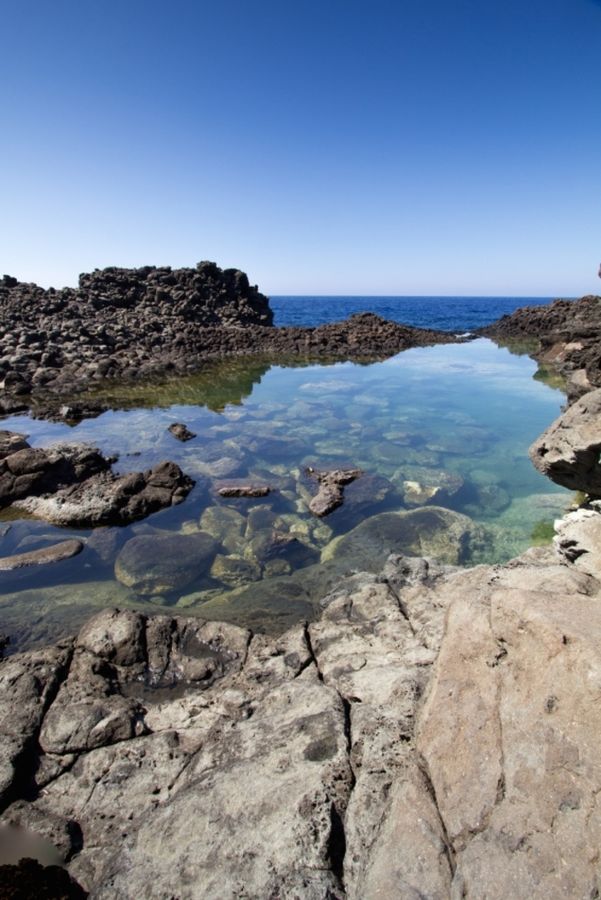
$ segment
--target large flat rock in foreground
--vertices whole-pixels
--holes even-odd
[[[5,740],[0,766],[6,822],[23,825],[53,841],[71,874],[93,898],[311,898],[504,898],[594,897],[601,886],[600,842],[601,730],[601,612],[599,579],[549,549],[531,551],[504,567],[450,568],[415,557],[392,556],[379,574],[359,573],[342,580],[324,600],[321,620],[272,639],[236,626],[179,617],[104,610],[59,649],[14,655],[0,664]]]

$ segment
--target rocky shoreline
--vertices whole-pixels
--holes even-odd
[[[601,893],[601,820],[600,683],[601,590],[600,429],[601,390],[583,391],[595,384],[595,321],[601,298],[585,298],[571,309],[555,304],[540,311],[520,311],[489,330],[494,339],[537,338],[537,358],[552,359],[570,379],[572,405],[530,448],[534,465],[551,479],[588,495],[585,504],[556,524],[554,546],[533,549],[505,565],[459,568],[464,517],[436,507],[378,515],[378,540],[399,534],[399,552],[361,572],[378,548],[368,547],[351,532],[334,542],[332,553],[355,561],[355,574],[322,581],[320,617],[272,638],[238,625],[183,616],[107,608],[86,623],[77,636],[48,647],[8,656],[0,664],[0,824],[11,836],[34,833],[48,843],[72,877],[71,896],[100,898],[297,898],[303,900],[394,898],[592,898]],[[442,563],[416,554],[423,515],[440,519],[442,530],[457,527],[457,557]],[[315,514],[341,499],[342,486],[357,472],[343,470],[330,477],[312,472],[322,491]],[[1,879],[26,877],[15,868],[0,867]],[[580,322],[577,340],[568,332],[572,315]],[[311,566],[300,571],[309,583]]]
[[[601,387],[601,296],[589,295],[577,300],[557,300],[547,306],[521,308],[479,331],[482,336],[489,337],[496,341],[511,344],[515,342],[535,340],[536,345],[530,354],[540,362],[548,364],[565,377],[568,397],[570,402],[596,387]]]
[[[78,288],[47,289],[6,276],[0,282],[0,316],[4,325],[0,342],[0,413],[13,413],[33,409],[38,417],[56,416],[68,398],[112,380],[137,382],[176,374],[183,375],[199,371],[210,361],[239,356],[305,360],[354,360],[383,359],[409,347],[454,342],[458,339],[449,333],[401,325],[368,313],[357,314],[342,322],[313,327],[275,327],[268,299],[250,284],[245,273],[231,269],[221,270],[215,263],[201,262],[194,268],[146,267],[139,269],[108,268],[80,275]]]

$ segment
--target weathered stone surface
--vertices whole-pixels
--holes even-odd
[[[98,898],[185,896],[189,898],[286,897],[312,898],[419,897],[554,898],[595,896],[601,872],[597,859],[601,828],[595,800],[601,786],[599,687],[600,582],[568,560],[561,565],[551,548],[531,551],[505,567],[452,568],[419,558],[392,556],[378,574],[360,573],[341,579],[321,602],[321,619],[273,639],[217,622],[105,610],[80,631],[68,673],[48,710],[34,715],[42,755],[22,758],[31,769],[27,800],[15,798],[3,818],[55,836],[74,879]],[[31,680],[16,700],[26,709],[37,689]],[[320,566],[305,569],[307,586],[318,583]]]
[[[80,553],[84,546],[82,542],[76,539],[71,539],[31,551],[0,557],[0,571],[11,571],[26,567],[44,565],[68,559]]]
[[[210,535],[200,531],[190,535],[184,535],[168,533],[138,536],[130,539],[121,550],[115,562],[115,575],[120,582],[141,594],[161,594],[184,588],[202,575],[208,573],[218,545]]]
[[[318,481],[318,492],[310,501],[309,508],[313,514],[319,517],[324,517],[343,504],[344,500],[344,486],[354,481],[362,475],[361,469],[337,469],[324,471],[308,468],[307,473]]]
[[[108,471],[111,463],[96,449],[81,445],[57,445],[45,449],[31,448],[22,435],[5,431],[0,433],[0,506],[6,506],[21,498],[57,491]]]
[[[12,656],[0,661],[0,759],[0,804],[4,803],[11,791],[19,791],[30,776],[31,761],[25,757],[38,734],[44,715],[65,675],[71,652],[69,644]]]
[[[546,430],[533,444],[530,449],[530,458],[537,469],[555,482],[572,490],[579,490],[596,496],[601,495],[601,388],[587,394],[576,402],[553,423]]]
[[[356,568],[377,571],[390,553],[403,553],[419,556],[432,556],[444,563],[455,564],[467,561],[472,551],[486,540],[486,533],[468,517],[441,507],[430,506],[406,512],[385,512],[367,519],[346,534],[336,538],[325,547],[322,553],[322,561],[344,557],[354,560]]]
[[[479,584],[479,590],[454,592],[440,652],[418,727],[418,752],[425,763],[454,858],[453,894],[491,898],[592,896],[599,888],[601,874],[597,855],[601,825],[596,800],[601,787],[601,757],[597,736],[601,724],[598,703],[599,638],[601,627],[598,581],[571,568],[554,564],[547,554],[540,565],[512,564]]]
[[[221,497],[246,498],[257,498],[266,496],[270,493],[271,489],[268,485],[252,482],[233,479],[222,479],[215,483],[215,490]]]
[[[117,476],[108,471],[91,477],[82,482],[55,492],[51,495],[35,496],[16,502],[16,506],[55,525],[92,527],[97,525],[124,524],[146,517],[152,513],[183,501],[195,484],[175,463],[165,461],[146,471]]]
[[[597,500],[588,508],[581,508],[565,516],[555,524],[556,536],[554,540],[554,544],[560,556],[580,570],[601,580],[601,517]]]

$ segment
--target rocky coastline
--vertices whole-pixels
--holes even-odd
[[[182,615],[151,615],[128,609],[105,609],[83,625],[77,636],[44,648],[8,656],[0,662],[0,826],[9,835],[35,834],[51,847],[72,878],[70,896],[102,898],[297,898],[303,900],[394,898],[593,898],[600,894],[601,752],[599,748],[601,669],[601,463],[601,388],[594,359],[600,298],[584,298],[576,303],[518,312],[486,331],[494,340],[536,339],[535,357],[556,364],[571,384],[568,410],[531,446],[532,463],[550,479],[586,494],[582,506],[557,523],[553,546],[531,549],[506,565],[458,567],[468,518],[436,507],[379,515],[378,543],[366,547],[354,529],[335,543],[331,554],[354,560],[354,572],[342,578],[336,567],[321,585],[319,618],[270,637],[247,627]],[[423,514],[457,533],[456,556],[434,562],[435,542],[419,550]],[[342,486],[361,473],[342,471],[331,475],[312,473],[322,492],[315,515],[342,498]],[[82,470],[80,481],[106,474],[111,462],[91,458],[101,472]],[[263,315],[258,296],[249,291],[249,318]],[[392,533],[399,538],[394,554],[378,556]],[[8,437],[5,459],[31,448],[18,446]],[[0,867],[0,877],[20,877],[15,867]],[[30,397],[7,386],[12,403]],[[278,331],[267,321],[248,328]],[[312,566],[301,570],[309,584]]]
[[[189,374],[202,369],[210,361],[239,356],[305,360],[380,360],[410,347],[457,341],[453,334],[401,325],[368,313],[357,314],[342,322],[313,327],[275,327],[268,300],[241,270],[221,269],[213,262],[200,262],[195,268],[147,267],[136,269],[108,268],[80,275],[78,288],[46,289],[5,276],[0,281],[0,317],[4,326],[0,341],[0,414],[31,410],[42,417],[59,415],[66,399],[112,380],[138,382],[167,376]]]
[[[531,355],[543,364],[548,364],[565,378],[568,397],[570,403],[592,389],[601,386],[601,297],[597,295],[588,295],[578,300],[557,300],[548,306],[528,307],[521,308],[479,331],[480,335],[508,344],[533,341],[535,346],[531,348]]]

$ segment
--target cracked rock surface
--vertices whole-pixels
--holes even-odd
[[[481,566],[467,570],[402,556],[390,557],[380,574],[362,573],[345,578],[324,600],[322,619],[273,639],[217,622],[106,609],[85,625],[73,643],[9,657],[0,664],[3,715],[2,748],[3,823],[21,824],[54,842],[74,879],[94,898],[319,898],[592,897],[601,886],[599,793],[601,789],[600,707],[600,584],[596,577],[550,549],[539,548],[502,567]]]
[[[590,392],[573,404],[549,426],[530,448],[530,458],[537,469],[553,481],[572,490],[584,491],[595,496],[601,496],[601,388]]]

